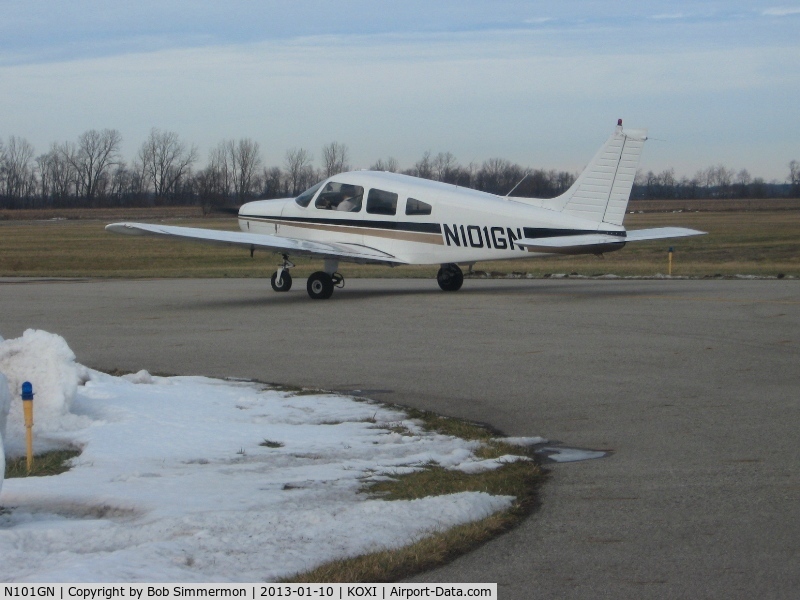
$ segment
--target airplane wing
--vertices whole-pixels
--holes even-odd
[[[227,245],[238,245],[253,249],[257,248],[280,253],[328,258],[357,262],[370,262],[388,264],[408,264],[391,255],[363,245],[338,243],[323,243],[271,235],[211,229],[124,222],[107,225],[105,229],[111,232],[130,235],[143,235],[167,237],[178,239],[185,239],[205,243]]]
[[[541,238],[526,238],[514,241],[514,244],[536,251],[563,252],[576,251],[589,246],[598,246],[610,244],[619,244],[634,241],[640,241],[702,235],[707,232],[686,228],[674,227],[663,227],[647,229],[628,231],[623,235],[613,235],[601,233],[584,234]]]

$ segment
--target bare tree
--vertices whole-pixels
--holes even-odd
[[[674,168],[668,168],[663,171],[659,176],[659,183],[662,187],[667,188],[673,188],[676,183],[676,179],[675,172]]]
[[[208,213],[214,205],[221,204],[221,194],[219,194],[218,181],[218,172],[210,164],[207,167],[197,172],[193,177],[194,189],[198,196],[202,210],[204,215]]]
[[[752,179],[750,174],[748,170],[743,167],[736,175],[736,183],[741,186],[745,186],[749,185]]]
[[[509,192],[522,178],[525,172],[519,165],[513,164],[508,160],[500,158],[492,158],[484,162],[475,177],[477,188],[483,191],[503,195]]]
[[[66,205],[70,196],[77,193],[77,173],[72,163],[66,160],[65,153],[66,144],[61,146],[53,142],[48,152],[37,158],[40,174],[40,192],[42,197],[46,199],[52,199],[53,203],[60,206]]]
[[[759,177],[755,177],[751,185],[750,195],[754,198],[763,198],[767,197],[767,184],[763,178]]]
[[[50,157],[49,153],[38,156],[35,160],[39,173],[39,195],[42,200],[49,200],[52,195],[52,187],[49,173],[47,168]]]
[[[789,176],[789,182],[792,187],[792,192],[796,197],[800,195],[800,163],[796,160],[792,160],[789,164],[790,173]]]
[[[411,173],[418,177],[432,180],[433,176],[432,159],[431,161],[430,151],[426,151],[420,160],[416,162]]]
[[[116,166],[112,174],[111,179],[109,195],[115,200],[115,203],[122,205],[131,188],[131,181],[132,177],[130,172],[124,162],[120,162]]]
[[[134,159],[130,167],[131,180],[130,181],[130,193],[132,198],[136,198],[139,202],[143,202],[148,190],[148,177],[144,165],[141,161]]]
[[[390,157],[385,160],[379,158],[370,168],[370,170],[392,172],[392,173],[397,172],[399,168],[397,159]]]
[[[300,148],[294,148],[286,152],[285,158],[286,174],[289,186],[288,186],[292,196],[298,195],[307,185],[310,173],[313,173],[312,160],[312,156],[307,150]]]
[[[213,184],[214,194],[218,195],[220,199],[227,199],[231,194],[233,187],[232,183],[233,177],[233,171],[228,154],[228,142],[223,141],[219,143],[217,147],[209,152],[209,162],[206,170],[209,177],[208,183]]]
[[[61,148],[63,159],[67,161],[75,172],[80,189],[78,193],[86,199],[88,204],[93,204],[96,197],[101,195],[110,181],[110,170],[119,160],[119,147],[122,139],[119,131],[111,129],[105,129],[101,131],[93,130],[87,131],[80,135],[77,144],[64,144]]]
[[[5,194],[7,174],[7,155],[6,151],[5,146],[2,139],[0,139],[0,200],[4,198]]]
[[[182,178],[186,177],[189,173],[192,165],[197,159],[197,150],[195,146],[187,147],[179,138],[177,133],[159,130],[153,127],[148,138],[142,145],[139,152],[139,156],[143,169],[157,200],[163,200],[169,194],[177,191]]]
[[[323,156],[325,178],[343,172],[347,171],[351,168],[348,163],[349,159],[349,152],[347,146],[343,144],[334,141],[322,148]]]
[[[320,172],[311,165],[309,164],[302,170],[299,182],[299,188],[301,191],[310,187],[322,178]]]
[[[728,169],[722,165],[718,165],[716,168],[716,175],[719,188],[720,196],[725,197],[729,196],[731,184],[733,180],[734,175],[733,171]]]
[[[258,143],[248,138],[243,138],[236,142],[232,140],[227,143],[227,152],[233,177],[234,190],[239,203],[244,203],[253,192],[257,174],[257,170],[261,165],[260,147]]]
[[[432,161],[431,166],[433,174],[433,178],[438,181],[447,182],[453,182],[456,174],[459,168],[454,155],[449,152],[444,153],[440,151]]]
[[[272,198],[276,198],[288,194],[284,187],[285,179],[282,171],[279,167],[263,168],[262,179],[263,188],[262,191],[263,197]]]
[[[209,158],[207,166],[196,174],[194,178],[195,188],[205,215],[212,207],[225,205],[230,197],[232,174],[228,158],[228,142],[220,142],[217,147],[209,151]]]
[[[736,182],[739,192],[739,196],[743,198],[747,197],[749,193],[749,187],[752,179],[750,174],[748,170],[743,168],[736,175]]]
[[[572,173],[565,171],[561,171],[553,178],[554,184],[554,195],[558,195],[568,190],[573,184],[577,178],[577,174]]]
[[[54,143],[50,151],[37,157],[36,162],[39,174],[39,196],[46,206],[55,203],[60,176],[64,166],[70,168],[67,162],[63,160]]]
[[[2,162],[0,162],[0,179],[2,183],[2,195],[11,200],[19,201],[34,194],[36,182],[34,169],[31,162],[34,154],[34,147],[25,139],[13,135],[9,137],[8,144],[1,154]]]

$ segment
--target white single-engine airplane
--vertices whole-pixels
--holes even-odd
[[[345,280],[338,270],[340,262],[382,264],[392,266],[410,264],[441,264],[436,280],[443,291],[458,291],[463,284],[463,273],[459,266],[484,261],[564,254],[601,254],[621,249],[628,242],[705,234],[693,229],[670,227],[626,231],[622,224],[647,130],[624,129],[620,119],[614,132],[570,188],[560,196],[550,199],[500,196],[457,186],[388,172],[360,171],[341,173],[324,180],[294,198],[255,201],[244,204],[237,213],[241,232],[135,223],[108,224],[107,231],[136,235],[155,235],[211,243],[235,245],[281,253],[283,261],[270,280],[274,291],[285,292],[291,288],[291,255],[311,256],[324,259],[324,268],[308,277],[307,290],[311,299],[327,299]]]

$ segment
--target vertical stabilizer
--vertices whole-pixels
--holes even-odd
[[[621,225],[626,211],[647,131],[643,129],[623,129],[621,118],[614,132],[574,183],[564,194],[550,200],[542,200],[540,206],[594,221],[617,225]]]

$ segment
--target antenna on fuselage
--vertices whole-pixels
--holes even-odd
[[[530,175],[530,171],[529,171],[525,173],[525,174],[521,179],[504,197],[508,197],[515,190],[519,187],[526,178]]]

